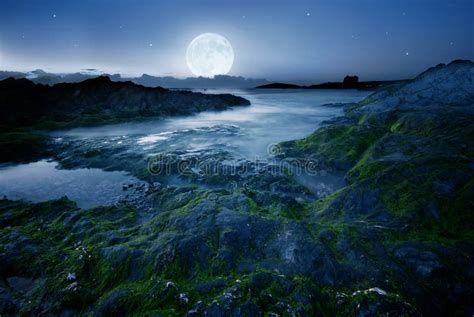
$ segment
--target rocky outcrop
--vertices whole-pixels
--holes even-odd
[[[363,81],[359,82],[358,76],[346,76],[342,82],[328,82],[319,84],[305,85],[299,85],[287,83],[273,83],[262,85],[254,87],[260,89],[348,89],[371,90],[378,89],[378,88],[400,84],[406,82],[405,80],[385,81]]]
[[[314,206],[313,221],[349,224],[359,223],[378,232],[379,238],[385,243],[386,252],[416,278],[423,280],[415,286],[408,281],[403,282],[400,291],[414,298],[420,311],[432,313],[432,305],[436,305],[436,311],[451,315],[453,306],[464,307],[458,311],[472,311],[473,307],[464,295],[472,293],[465,287],[473,277],[468,266],[459,263],[471,263],[474,255],[472,246],[474,193],[474,84],[474,64],[470,61],[455,61],[447,65],[439,65],[426,71],[410,82],[378,91],[359,103],[345,106],[345,117],[334,119],[307,138],[281,144],[284,155],[315,160],[321,169],[344,171],[349,185]],[[447,258],[447,254],[463,260],[454,264]],[[430,296],[421,291],[421,284],[430,289]],[[372,240],[368,247],[373,250],[378,249]],[[436,303],[432,302],[433,297],[440,300]],[[455,287],[460,287],[463,291],[457,292]]]
[[[51,154],[47,145],[48,137],[37,129],[49,129],[66,128],[104,124],[151,118],[181,115],[190,115],[201,111],[212,110],[223,110],[233,106],[245,106],[251,104],[246,99],[228,94],[206,94],[183,91],[170,90],[158,87],[154,88],[145,87],[129,82],[113,82],[107,77],[99,77],[76,83],[64,83],[51,86],[36,84],[26,79],[18,79],[10,78],[0,81],[0,143],[3,153],[0,158],[0,162],[21,161],[29,161],[45,157]]]
[[[228,94],[209,94],[195,93],[188,91],[174,91],[158,87],[154,88],[145,87],[129,82],[113,82],[107,77],[102,76],[77,83],[58,84],[51,86],[36,84],[26,79],[16,79],[10,78],[0,82],[0,124],[9,127],[27,126],[44,127],[69,127],[83,125],[99,124],[144,118],[180,115],[187,115],[206,110],[221,110],[233,106],[239,106],[250,105],[249,100]]]

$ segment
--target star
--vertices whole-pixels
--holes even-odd
[[[409,52],[406,52],[405,55],[408,56],[409,54]]]
[[[310,12],[307,12],[306,15],[307,16],[309,17],[311,15]]]
[[[152,47],[154,45],[151,43],[150,42],[149,47]]]
[[[53,14],[52,17],[55,18],[58,16],[55,14]]]

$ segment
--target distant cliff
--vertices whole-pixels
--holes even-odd
[[[155,88],[146,87],[129,82],[112,82],[109,77],[102,76],[77,83],[66,83],[50,86],[34,83],[27,79],[18,79],[10,78],[0,82],[0,124],[4,126],[39,126],[55,127],[87,125],[129,120],[146,117],[186,115],[206,110],[220,110],[232,106],[241,106],[251,104],[246,99],[228,94],[205,94],[186,91],[173,91],[159,87]]]
[[[268,84],[255,87],[257,88],[274,89],[303,89],[307,87],[303,86],[302,86],[294,84],[280,83],[270,83],[272,84]]]
[[[342,82],[329,82],[320,84],[306,85],[300,85],[285,83],[272,83],[258,86],[255,88],[262,89],[352,89],[367,90],[371,90],[394,84],[400,84],[406,82],[405,80],[383,81],[366,81],[358,82],[358,76],[346,76]]]

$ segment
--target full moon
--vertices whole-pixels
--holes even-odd
[[[198,36],[192,40],[187,49],[186,56],[186,61],[189,68],[194,75],[205,77],[213,77],[216,75],[220,75],[227,74],[230,70],[233,64],[234,58],[234,54],[232,46],[226,38],[216,33],[205,33]]]

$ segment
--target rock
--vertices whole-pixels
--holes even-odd
[[[402,300],[398,295],[390,294],[379,288],[374,287],[374,288],[367,289],[362,291],[360,290],[353,293],[349,303],[344,304],[346,313],[352,312],[356,316],[377,316],[394,314],[402,316],[421,316],[421,314],[410,304]],[[347,301],[346,297],[345,301]]]
[[[78,282],[74,282],[70,284],[64,289],[67,291],[77,291],[78,286]]]
[[[7,316],[14,316],[18,314],[18,312],[19,308],[10,291],[5,287],[1,285],[0,286],[0,312],[1,314],[5,314]]]
[[[336,233],[335,235],[334,231],[326,229],[323,229],[319,234],[319,239],[321,239],[327,241],[331,241],[335,239],[336,237]]]
[[[32,278],[18,277],[14,276],[14,277],[7,278],[7,282],[10,287],[17,292],[26,293],[33,289],[35,286],[35,282]]]
[[[222,290],[226,286],[226,282],[224,278],[219,278],[217,279],[212,281],[206,282],[202,282],[195,284],[194,288],[200,293],[205,294],[212,292],[217,292]]]
[[[393,254],[405,264],[415,271],[420,277],[427,278],[431,276],[435,271],[440,269],[443,267],[437,255],[430,251],[425,247],[421,244],[409,242],[406,242],[401,245],[393,249]]]
[[[113,82],[106,75],[76,83],[64,83],[51,86],[37,85],[26,79],[19,79],[9,78],[0,82],[0,93],[3,97],[2,102],[6,106],[1,109],[1,124],[5,126],[34,125],[47,118],[53,124],[63,124],[68,121],[70,126],[84,124],[84,117],[88,120],[90,124],[102,124],[115,117],[120,119],[120,113],[127,112],[127,120],[145,116],[155,116],[183,115],[205,110],[221,110],[231,106],[242,106],[251,104],[246,99],[228,94],[216,94],[208,95],[186,91],[173,91],[158,87],[153,88],[145,87],[129,82]],[[77,90],[81,92],[79,98],[76,94]],[[29,118],[25,122],[24,118]]]
[[[131,293],[131,289],[119,289],[114,291],[99,302],[95,309],[94,316],[112,316],[125,315],[130,310],[125,300]]]
[[[205,308],[205,307],[204,303],[201,301],[199,301],[194,304],[192,309],[187,312],[186,315],[188,317],[200,316],[200,313],[201,315]]]
[[[190,236],[186,237],[183,237],[179,242],[177,249],[177,253],[180,258],[183,259],[183,269],[190,272],[194,266],[198,265],[203,267],[206,266],[213,253],[209,246],[208,246],[204,237],[194,236]]]
[[[246,316],[251,317],[256,317],[261,316],[263,315],[258,305],[250,301],[238,306],[233,310],[232,315],[233,316],[238,317],[242,317]]]
[[[102,253],[105,259],[109,261],[112,265],[117,266],[127,264],[131,253],[129,249],[126,247],[122,245],[118,245],[116,246],[107,247],[103,249],[102,248]]]
[[[150,187],[151,190],[154,191],[158,191],[162,189],[162,184],[158,182],[153,182]]]
[[[3,263],[0,267],[0,274],[7,276],[15,275],[16,272],[22,269],[31,270],[36,268],[29,268],[28,262],[36,257],[39,251],[37,245],[34,241],[17,229],[9,231],[2,237],[2,249],[0,249],[0,263]]]
[[[181,305],[185,306],[189,303],[189,299],[187,294],[185,293],[180,293],[179,296],[179,301]]]
[[[130,259],[128,268],[129,270],[128,275],[128,279],[132,281],[137,281],[143,278],[143,277],[145,273],[144,266],[146,263],[144,258],[145,252],[142,250],[132,250],[130,255]]]

